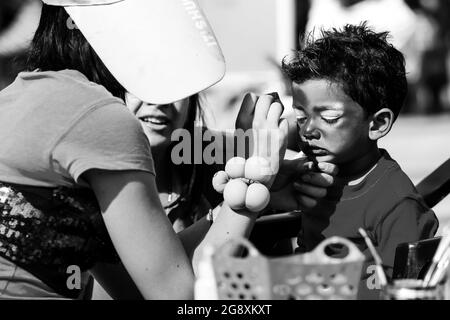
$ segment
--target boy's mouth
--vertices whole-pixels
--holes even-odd
[[[302,146],[302,151],[307,155],[318,157],[319,156],[324,156],[329,155],[329,153],[326,149],[315,146],[313,146],[305,144],[306,145]]]
[[[310,150],[310,154],[311,153],[316,156],[324,156],[329,154],[330,153],[326,150],[321,148],[311,148]]]

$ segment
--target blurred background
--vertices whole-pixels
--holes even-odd
[[[391,133],[381,141],[381,146],[386,148],[416,184],[450,157],[450,87],[449,83],[450,67],[450,0],[199,0],[214,30],[223,50],[227,64],[227,74],[222,81],[205,92],[204,105],[213,112],[207,126],[219,129],[233,128],[238,109],[244,93],[251,91],[258,94],[278,91],[286,108],[285,116],[290,117],[290,89],[280,70],[280,60],[292,50],[298,48],[304,34],[316,33],[322,28],[339,27],[347,23],[358,23],[365,21],[377,31],[391,31],[391,41],[406,57],[409,86],[409,95],[405,106]],[[38,22],[41,4],[40,0],[1,0],[0,5],[0,90],[12,82],[18,72],[23,69],[24,56]],[[450,221],[450,196],[434,208],[442,225]]]

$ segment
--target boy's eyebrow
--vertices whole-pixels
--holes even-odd
[[[313,111],[321,113],[320,112],[332,110],[335,111],[343,111],[342,107],[339,105],[316,105],[318,106],[313,106]],[[305,107],[299,104],[293,104],[292,107],[296,109],[298,109],[302,111],[305,111]]]
[[[303,112],[304,108],[302,105],[300,105],[292,104],[294,105],[292,107],[296,109],[302,110]]]
[[[313,110],[319,112],[330,110],[339,111],[343,111],[341,107],[338,105],[318,105],[313,107]]]

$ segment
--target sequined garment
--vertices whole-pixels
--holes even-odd
[[[33,274],[59,293],[69,297],[76,297],[77,291],[67,289],[66,281],[68,276],[67,268],[74,265],[79,267],[81,271],[86,271],[99,261],[110,262],[119,260],[105,228],[95,197],[92,192],[86,189],[50,188],[45,188],[13,185],[0,183],[0,255],[4,258],[9,260]]]

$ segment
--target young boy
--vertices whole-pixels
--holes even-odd
[[[342,30],[323,31],[323,38],[309,42],[292,57],[283,60],[283,69],[292,82],[293,104],[296,114],[302,150],[312,160],[335,163],[339,169],[337,182],[329,191],[327,196],[314,210],[302,214],[302,229],[298,237],[298,252],[309,252],[321,241],[331,236],[341,236],[352,240],[367,257],[358,293],[360,299],[378,299],[380,286],[374,279],[373,259],[358,229],[362,228],[366,230],[380,255],[387,275],[391,276],[397,244],[433,237],[438,227],[438,221],[432,210],[428,208],[407,176],[385,150],[378,148],[377,141],[389,132],[404,102],[407,91],[404,56],[386,41],[388,33],[375,33],[364,24],[359,26],[346,25]],[[342,249],[336,247],[333,254],[343,254]]]

